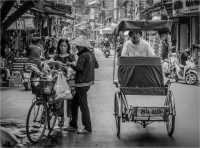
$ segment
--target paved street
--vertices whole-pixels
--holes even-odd
[[[112,82],[113,66],[113,51],[109,58],[105,58],[100,50],[95,49],[95,54],[99,63],[100,68],[96,70],[96,78],[95,85],[91,87],[88,96],[88,100],[89,104],[93,130],[92,134],[86,135],[78,135],[75,133],[66,133],[59,141],[56,147],[199,147],[199,92],[200,88],[199,85],[192,86],[182,83],[174,83],[171,85],[171,89],[174,93],[177,113],[174,134],[172,138],[168,136],[165,122],[156,122],[149,125],[145,128],[138,124],[131,122],[122,123],[121,130],[121,138],[119,139],[116,135],[116,128],[115,119],[113,115],[114,101],[114,94],[117,89],[115,87]],[[30,91],[25,91],[23,87],[16,87],[12,88],[1,88],[1,120],[5,121],[25,123],[26,118],[33,96]],[[165,97],[131,96],[127,98],[129,106],[135,104],[139,105],[163,105]],[[81,119],[79,115],[79,128],[82,128]],[[65,126],[69,125],[67,116],[65,119]],[[42,142],[31,147],[42,146]]]

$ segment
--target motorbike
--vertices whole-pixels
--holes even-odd
[[[172,78],[176,79],[175,80],[175,82],[178,82],[180,80],[184,80],[187,84],[192,85],[194,85],[198,80],[198,75],[196,71],[195,70],[195,63],[194,65],[193,61],[191,57],[190,60],[189,58],[187,62],[186,60],[186,66],[184,65],[179,64],[178,62],[174,61],[173,65],[170,70],[171,72]],[[185,68],[185,72],[184,70]]]
[[[104,49],[103,53],[106,58],[108,58],[110,55],[110,48],[108,47],[104,47]]]
[[[21,81],[23,84],[26,91],[31,90],[31,85],[30,80],[32,72],[30,69],[25,69],[24,67],[24,72],[22,74]]]
[[[166,77],[171,76],[171,69],[174,61],[178,62],[180,60],[176,57],[176,53],[172,53],[170,54],[168,59],[164,59],[163,63],[162,63],[164,75]]]

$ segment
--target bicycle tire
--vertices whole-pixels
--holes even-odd
[[[53,106],[54,105],[50,105],[49,109],[48,110],[48,128],[51,132],[52,131],[55,125],[56,121],[58,118],[58,116],[54,110],[52,110]],[[51,125],[51,121],[53,121],[52,123]],[[52,115],[51,116],[51,114],[52,114]],[[55,118],[52,118],[53,117]]]
[[[34,144],[39,142],[42,138],[44,135],[46,127],[48,120],[48,109],[46,104],[47,103],[42,100],[36,100],[31,106],[29,110],[26,122],[26,128],[27,136],[29,141]],[[42,112],[41,120],[36,122],[40,122],[41,126],[43,123],[43,128],[41,133],[36,140],[32,138],[34,137],[31,136],[31,134],[38,133],[38,131],[36,130],[30,130],[29,127],[40,129],[41,127],[35,125],[31,126],[33,125],[30,126],[29,124],[30,124],[29,118],[30,119],[31,114],[35,106],[36,106],[37,111],[36,112],[36,117],[33,118],[36,120],[37,120],[38,112],[41,112],[39,111],[41,104],[44,108],[44,110]],[[34,120],[33,122],[35,123]]]

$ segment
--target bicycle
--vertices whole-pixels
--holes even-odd
[[[62,128],[64,124],[64,120],[63,115],[64,117],[64,110],[63,112],[64,106],[64,101],[63,99],[61,107],[60,109],[56,109],[56,103],[50,101],[52,96],[53,88],[55,84],[56,80],[48,80],[48,78],[42,77],[40,77],[40,80],[31,81],[32,93],[36,95],[35,96],[32,102],[32,104],[29,110],[26,122],[26,128],[27,136],[30,142],[36,144],[34,143],[38,143],[41,140],[44,135],[46,131],[46,127],[48,126],[48,131],[49,129],[48,135],[50,135],[50,134],[54,128],[55,125],[58,118],[58,125],[62,132]],[[72,96],[74,96],[75,92],[72,88],[71,90],[72,92]],[[70,117],[69,113],[68,112],[68,117]],[[47,89],[49,90],[47,93]]]

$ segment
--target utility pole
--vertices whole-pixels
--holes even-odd
[[[72,38],[75,38],[75,23],[76,15],[75,18],[73,22],[73,29]],[[76,9],[74,7],[74,14],[76,14]]]
[[[101,15],[102,13],[101,17],[102,15],[102,40],[103,38],[103,28],[104,24],[103,19],[104,21],[103,17],[104,17],[103,11],[105,10],[101,10]],[[105,2],[106,1],[102,0],[102,7],[105,8]]]

